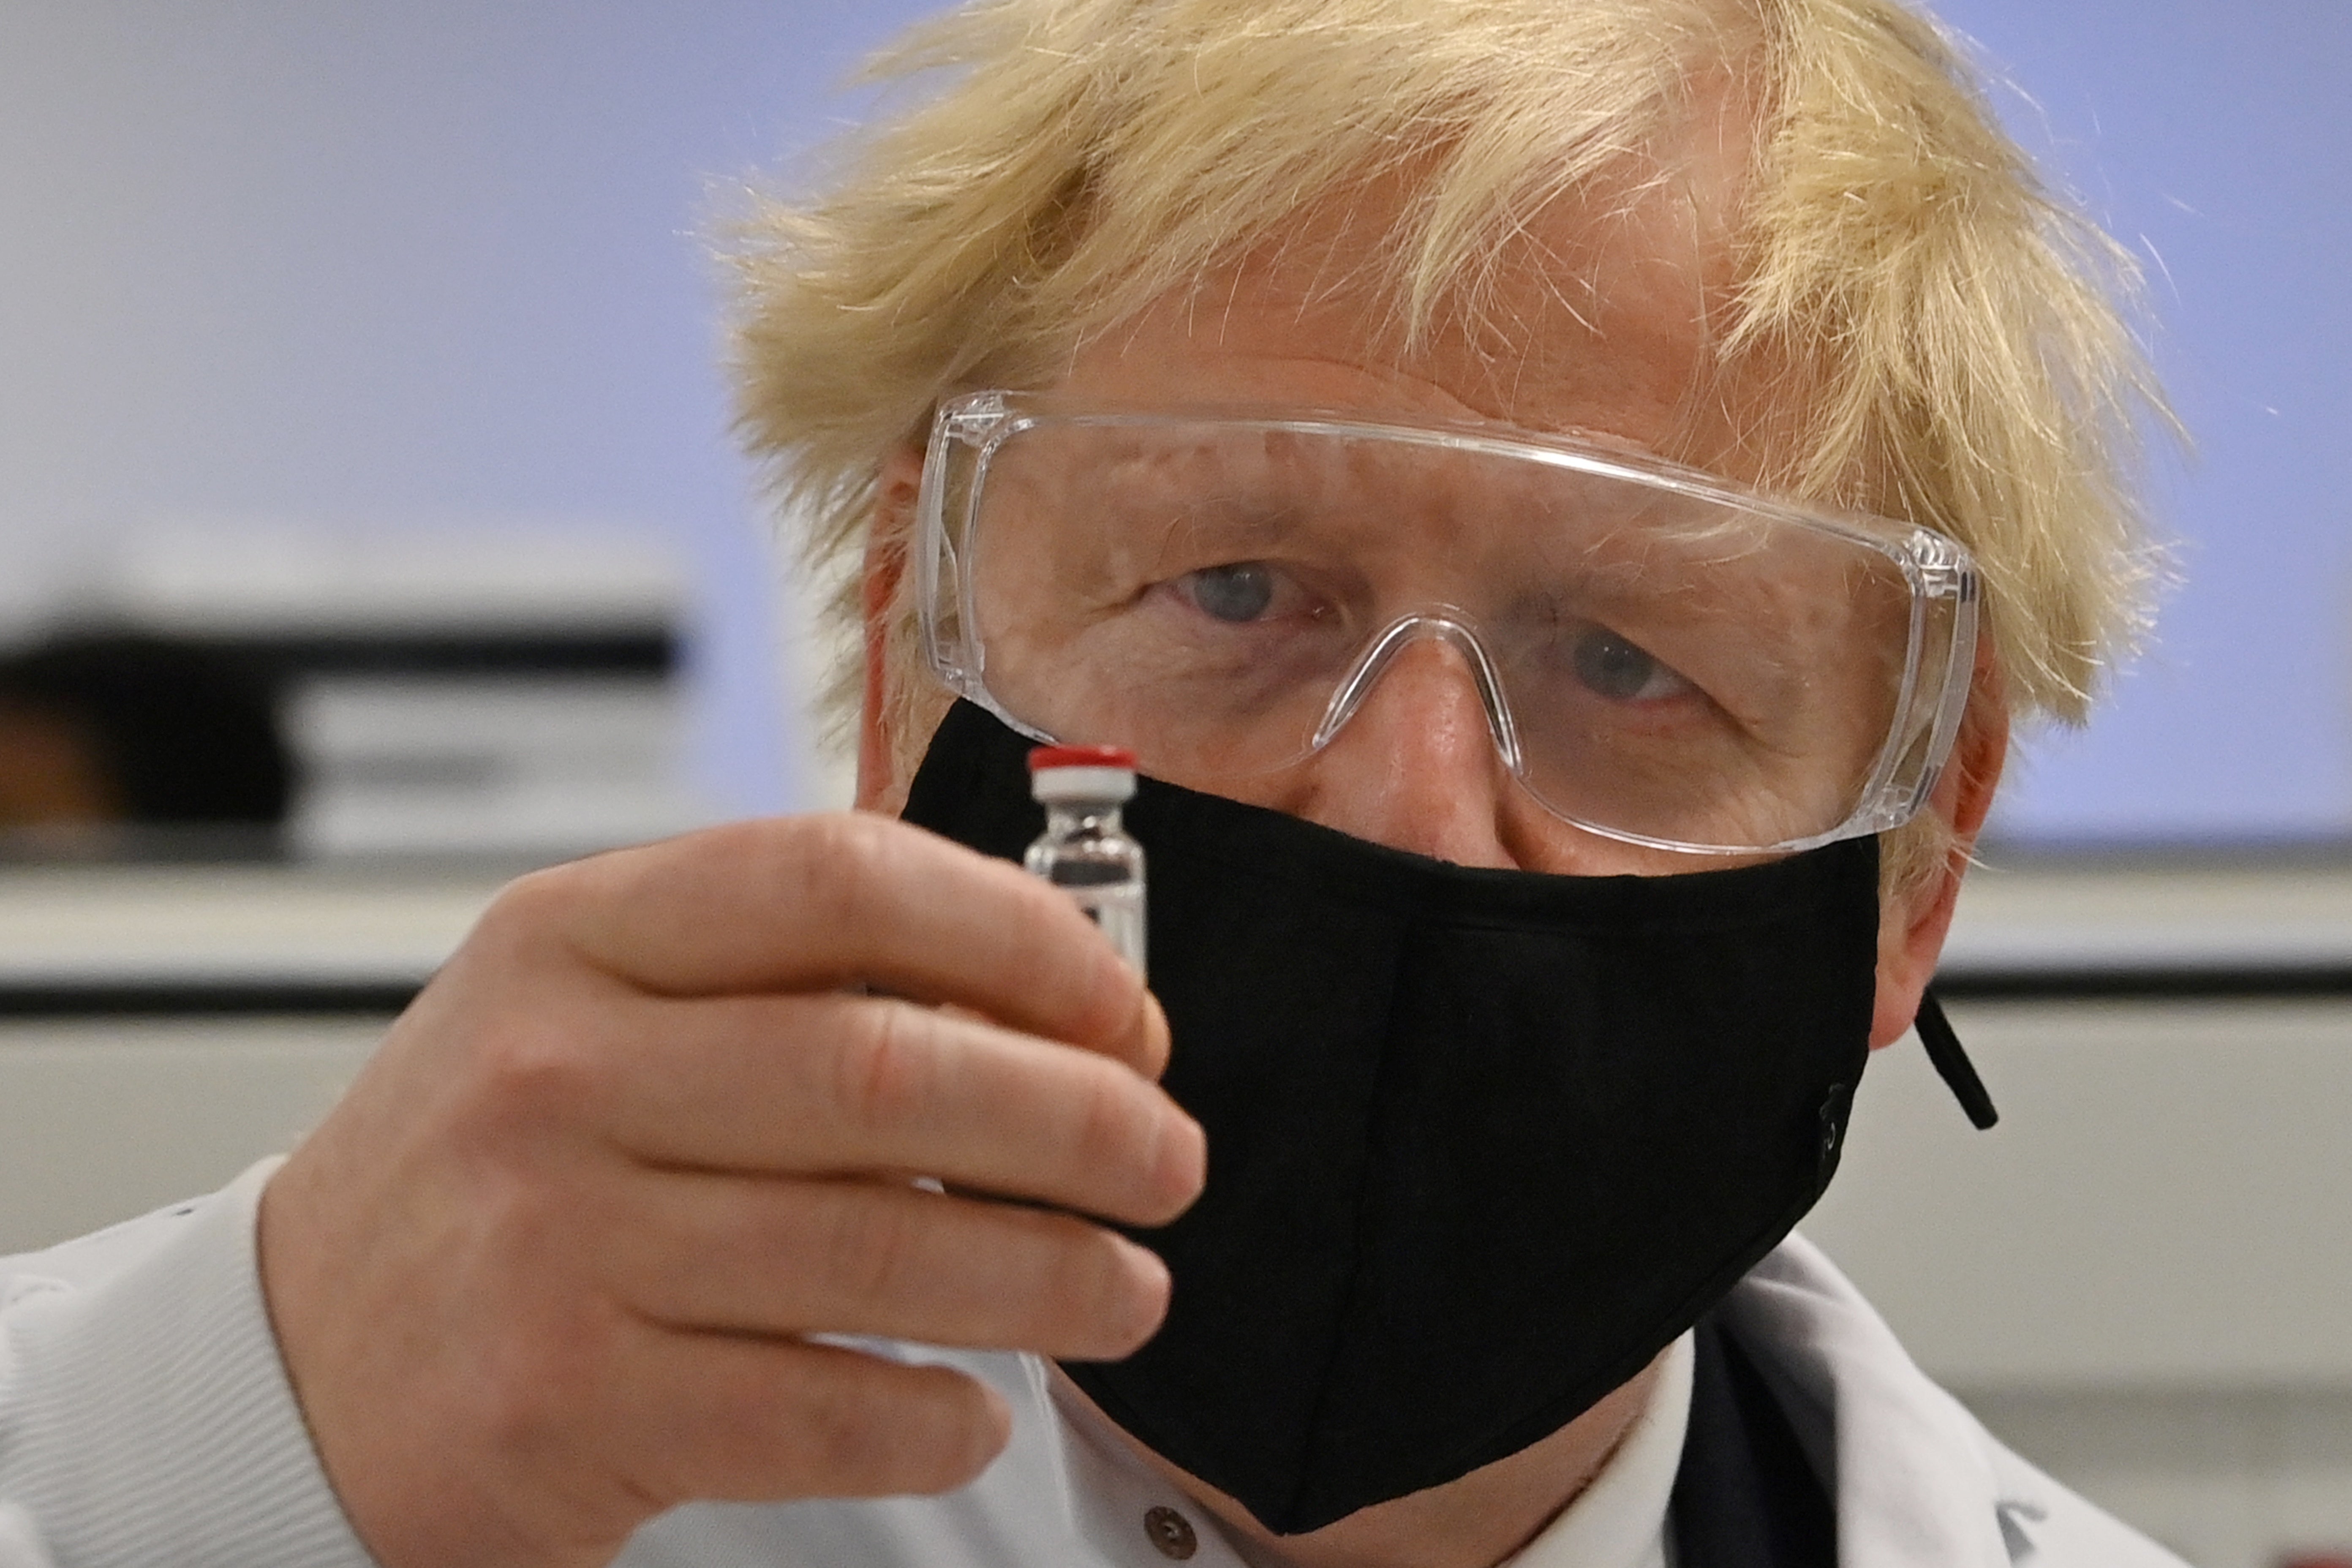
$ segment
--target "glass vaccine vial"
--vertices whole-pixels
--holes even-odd
[[[1114,747],[1057,745],[1034,748],[1029,757],[1033,797],[1046,808],[1047,830],[1026,849],[1025,869],[1063,889],[1097,924],[1139,974],[1146,973],[1145,867],[1142,847],[1122,828],[1121,806],[1136,794],[1136,759],[1130,751]]]

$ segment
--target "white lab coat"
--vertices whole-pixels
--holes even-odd
[[[311,1450],[271,1338],[254,1267],[253,1226],[268,1163],[218,1193],[37,1254],[0,1259],[0,1568],[368,1568]],[[1915,1367],[1873,1310],[1815,1247],[1792,1237],[1746,1279],[1728,1301],[1729,1326],[1774,1385],[1819,1471],[1832,1479],[1843,1568],[2178,1568],[2178,1561],[2013,1456]],[[624,1568],[1168,1568],[1170,1532],[1192,1548],[1187,1568],[1240,1568],[1239,1559],[1184,1498],[1053,1403],[1043,1367],[1029,1356],[912,1352],[964,1367],[996,1385],[1015,1413],[1008,1451],[973,1485],[943,1498],[764,1505],[695,1505],[654,1521],[629,1546]],[[1637,1531],[1622,1561],[1587,1562],[1593,1509],[1571,1511],[1526,1552],[1523,1568],[1634,1568],[1650,1557]],[[1662,1483],[1617,1488],[1643,1500],[1626,1506],[1663,1512]],[[1650,1445],[1678,1446],[1680,1417]]]

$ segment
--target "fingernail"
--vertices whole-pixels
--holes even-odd
[[[1170,1059],[1171,1046],[1171,1033],[1164,1010],[1155,995],[1147,990],[1143,994],[1144,1011],[1139,1023],[1144,1072],[1156,1082],[1164,1074]]]
[[[1139,1310],[1128,1334],[1122,1337],[1129,1348],[1139,1345],[1156,1331],[1165,1316],[1172,1291],[1172,1278],[1163,1259],[1147,1248],[1121,1237],[1118,1239],[1135,1285],[1130,1298]]]
[[[1171,1206],[1163,1223],[1173,1220],[1196,1200],[1206,1183],[1206,1133],[1198,1121],[1177,1107],[1164,1128],[1160,1140],[1157,1178],[1160,1190],[1168,1195]]]

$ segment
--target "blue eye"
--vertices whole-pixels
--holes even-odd
[[[1240,625],[1261,617],[1271,605],[1276,585],[1273,573],[1262,563],[1243,563],[1209,568],[1189,574],[1184,580],[1187,595],[1203,613],[1220,621]]]
[[[1605,631],[1595,630],[1578,639],[1571,659],[1577,679],[1592,692],[1613,702],[1661,698],[1676,692],[1688,685],[1680,676],[1639,647]]]

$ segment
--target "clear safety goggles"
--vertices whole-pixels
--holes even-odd
[[[1399,424],[1295,410],[1142,411],[1081,405],[1048,395],[982,391],[949,400],[936,415],[925,463],[914,563],[926,648],[945,683],[1041,742],[1122,744],[1149,773],[1212,794],[1298,764],[1333,741],[1397,658],[1427,639],[1451,649],[1475,691],[1503,763],[1538,803],[1577,828],[1638,845],[1708,854],[1793,851],[1899,826],[1921,808],[1949,752],[1970,682],[1979,579],[1959,544],[1914,524],[1782,505],[1701,473],[1585,441],[1473,424]]]

